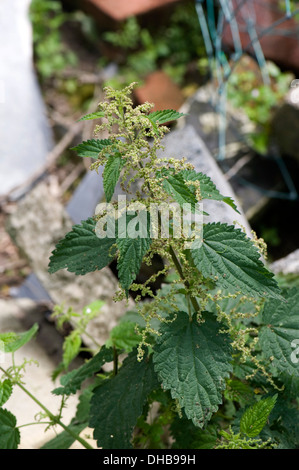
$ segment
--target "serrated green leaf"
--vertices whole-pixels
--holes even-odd
[[[182,206],[186,204],[190,204],[192,211],[194,211],[197,201],[195,194],[191,190],[184,182],[183,178],[178,175],[175,175],[166,177],[163,181],[163,187],[168,194],[173,197],[173,198],[178,204]]]
[[[114,347],[120,350],[124,350],[127,353],[131,352],[139,343],[141,339],[139,335],[135,332],[136,324],[130,321],[124,321],[115,326],[111,331],[108,339],[106,342],[106,347]]]
[[[222,392],[225,388],[225,380],[232,370],[231,361],[231,348],[227,336],[219,331],[219,324],[210,313],[205,313],[204,318],[205,322],[198,325],[195,314],[191,322],[186,312],[177,312],[177,318],[174,322],[163,324],[159,331],[161,335],[157,340],[153,355],[154,367],[162,384],[163,389],[170,390],[172,397],[178,400],[179,404],[183,408],[188,419],[191,419],[195,426],[203,427],[222,402]]]
[[[194,426],[193,423],[184,416],[180,417],[178,416],[174,418],[171,424],[170,431],[174,441],[172,445],[172,449],[213,449],[217,442],[217,433],[216,429],[210,423],[204,430]]]
[[[0,333],[0,339],[2,344],[1,345],[3,344],[3,346],[7,344],[11,343],[16,340],[17,336],[18,335],[14,332],[6,332],[4,333]]]
[[[240,213],[232,198],[223,196],[216,187],[212,180],[206,175],[202,173],[198,173],[194,170],[183,170],[175,174],[173,169],[163,169],[157,173],[157,177],[165,175],[165,180],[163,180],[163,185],[165,189],[179,204],[188,203],[194,206],[197,202],[195,190],[195,186],[185,183],[195,181],[199,181],[200,185],[200,190],[201,200],[209,199],[226,203],[238,213]],[[206,212],[205,215],[209,215]]]
[[[4,450],[5,449],[17,449],[20,442],[20,434],[19,430],[16,426],[16,418],[12,413],[5,409],[0,409],[0,449]]]
[[[61,377],[60,382],[62,386],[57,388],[52,391],[53,394],[58,395],[68,395],[76,393],[80,388],[82,384],[86,379],[91,377],[95,374],[99,372],[104,364],[113,361],[113,349],[108,349],[104,346],[102,346],[101,350],[92,358],[87,362],[80,367],[68,373]]]
[[[254,392],[253,390],[248,384],[236,379],[229,379],[227,382],[227,388],[225,392],[225,395],[229,400],[239,402],[241,406],[248,405],[248,403],[253,401],[254,396]]]
[[[50,258],[49,268],[49,272],[52,273],[65,268],[69,271],[79,275],[83,275],[89,272],[101,269],[109,264],[114,258],[116,251],[113,247],[115,243],[115,239],[107,237],[101,238],[97,237],[95,230],[96,222],[90,217],[87,221],[82,221],[81,225],[74,225],[71,230],[57,245]]]
[[[240,431],[245,434],[249,437],[256,437],[262,430],[266,424],[269,416],[273,408],[274,408],[277,397],[277,395],[263,399],[262,399],[249,408],[247,408],[241,418],[240,425]]]
[[[231,197],[222,197],[222,199],[220,199],[232,208],[238,213],[240,214],[240,212],[237,208],[236,204],[235,203]]]
[[[263,356],[269,360],[281,372],[299,377],[299,288],[294,288],[282,291],[285,301],[281,301],[274,299],[270,299],[266,301],[262,314],[262,321],[264,325],[260,330],[259,339]]]
[[[87,423],[88,423],[90,414],[90,405],[91,399],[93,395],[92,393],[94,388],[95,388],[95,383],[92,383],[89,387],[85,388],[80,395],[75,417],[78,422]]]
[[[80,350],[81,344],[82,343],[80,334],[77,330],[73,330],[64,340],[63,347],[63,353],[62,358],[65,369],[67,369],[69,365],[78,354]]]
[[[159,125],[179,119],[181,117],[185,116],[185,114],[183,113],[178,112],[174,110],[169,109],[167,110],[161,110],[155,111],[149,114],[148,117],[151,121]]]
[[[4,342],[4,352],[7,353],[11,353],[16,351],[26,344],[27,343],[34,337],[38,330],[38,324],[36,323],[27,331],[20,333],[18,333],[11,337],[12,340],[8,342]],[[0,341],[1,339],[1,334],[0,336]]]
[[[119,251],[119,255],[117,263],[118,275],[118,279],[121,286],[126,292],[128,295],[128,290],[138,274],[144,257],[150,247],[151,241],[150,235],[149,214],[145,211],[140,211],[140,213],[135,216],[129,214],[125,214],[125,223],[118,224],[118,229],[117,246]]]
[[[103,176],[103,184],[106,198],[107,202],[110,202],[112,197],[114,193],[115,187],[119,179],[121,171],[123,167],[125,162],[122,158],[120,154],[114,154],[116,155],[111,155],[108,159],[104,169]]]
[[[10,396],[11,396],[13,387],[11,381],[8,379],[7,379],[2,382],[0,382],[0,407],[1,407],[6,403]]]
[[[200,189],[201,195],[203,199],[209,199],[209,198],[213,199],[222,200],[222,196],[213,181],[207,175],[200,172],[199,173],[194,170],[183,170],[176,174],[183,178],[184,181],[189,182],[195,181],[199,181],[200,185]],[[193,186],[188,186],[191,187]]]
[[[254,297],[264,297],[268,296],[281,299],[280,290],[274,278],[273,272],[268,271],[260,259],[260,255],[256,247],[243,231],[227,224],[217,223],[211,223],[205,225],[203,229],[203,241],[201,247],[196,249],[191,250],[191,255],[198,270],[207,278],[215,278],[221,287],[230,290],[230,292],[240,292],[248,294]]]
[[[94,439],[98,441],[98,446],[104,449],[127,449],[131,448],[131,439],[133,430],[138,418],[142,413],[144,405],[148,396],[152,390],[159,386],[153,367],[151,358],[144,358],[141,362],[137,361],[136,351],[133,351],[124,362],[118,374],[111,379],[105,381],[98,387],[94,390],[94,394],[91,403],[91,414],[90,425],[94,430]]]
[[[112,145],[113,143],[111,140],[107,139],[93,139],[85,141],[84,141],[77,146],[70,149],[77,152],[78,156],[83,157],[90,157],[94,159],[97,159],[99,154],[104,148]]]
[[[92,120],[101,118],[105,117],[105,113],[101,111],[96,112],[92,113],[86,115],[79,119],[79,123],[81,121],[89,120]]]
[[[271,438],[273,433],[273,439],[281,443],[279,448],[286,449],[297,449],[299,442],[299,411],[297,406],[298,386],[293,400],[288,393],[279,394],[277,400],[268,420],[267,432]],[[265,428],[263,430],[263,438],[264,436]],[[277,426],[278,422],[280,426]]]
[[[133,239],[124,239],[118,242],[118,246],[120,254],[117,265],[118,273],[118,279],[121,286],[127,293],[131,285],[134,281],[139,272],[142,262],[144,256],[148,250],[150,246],[150,239],[146,239],[137,237],[139,238]]]
[[[200,185],[200,192],[202,200],[207,199],[225,202],[227,204],[231,207],[237,212],[240,213],[237,208],[236,204],[234,202],[230,197],[226,197],[221,194],[214,183],[211,178],[204,174],[199,172],[199,173],[194,170],[183,170],[176,174],[186,182],[199,181]],[[188,187],[192,192],[196,188],[189,186]]]

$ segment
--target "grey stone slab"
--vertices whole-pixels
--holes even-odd
[[[103,198],[104,194],[103,184],[101,176],[94,171],[88,171],[75,191],[71,199],[67,205],[66,209],[69,215],[75,224],[77,224],[86,219],[94,215],[96,206],[101,199]]]
[[[73,195],[66,207],[67,212],[74,224],[80,224],[82,220],[85,220],[89,217],[93,216],[98,201],[100,201],[104,194],[102,180],[96,172],[88,172],[85,176]],[[29,298],[38,301],[48,301],[52,300],[44,287],[38,278],[35,273],[31,273],[26,279],[21,286],[12,288],[9,290],[11,295],[16,298]]]
[[[38,302],[42,302],[47,301],[52,302],[52,300],[48,293],[34,273],[31,273],[22,284],[18,287],[12,287],[10,290],[10,295],[15,298],[26,298],[31,299]]]
[[[34,71],[32,57],[32,32],[28,14],[30,0],[1,0],[0,5],[0,139],[0,195],[4,195],[15,187],[24,183],[29,178],[43,167],[48,153],[53,146],[52,134],[47,120],[45,107]]]
[[[89,217],[93,216],[96,205],[100,201],[104,194],[103,189],[102,180],[96,172],[88,172],[84,177],[82,181],[74,193],[70,201],[66,206],[66,210],[74,224],[80,224],[82,220],[85,220]],[[16,298],[29,298],[38,301],[50,301],[52,300],[35,273],[31,273],[26,279],[21,286],[12,288],[9,290],[11,295]]]
[[[236,110],[226,103],[226,111],[221,118],[220,103],[217,90],[213,84],[209,82],[208,84],[200,87],[194,95],[187,99],[180,111],[186,113],[186,116],[178,121],[178,125],[192,125],[198,134],[202,139],[213,156],[217,159],[220,157],[227,159],[235,156],[241,152],[250,152],[246,139],[246,135],[254,132],[255,128],[253,124],[242,110],[243,109]],[[225,121],[225,141],[221,143],[224,146],[220,149],[219,130],[223,125]]]
[[[299,160],[298,134],[299,132],[299,108],[292,103],[285,103],[277,109],[270,124],[270,131],[272,139],[273,139],[282,155],[287,155]]]
[[[298,274],[299,276],[299,249],[296,250],[285,257],[272,263],[271,265],[271,269],[275,274],[279,274],[280,273],[285,275],[290,274]]]
[[[200,87],[194,94],[186,100],[180,111],[186,113],[186,116],[178,121],[180,128],[190,124],[195,130],[219,165],[239,199],[246,217],[249,222],[264,210],[275,195],[286,192],[286,186],[290,197],[296,197],[296,191],[294,187],[294,179],[288,167],[283,161],[282,156],[287,155],[299,158],[298,146],[299,112],[293,97],[286,98],[288,104],[280,105],[274,113],[269,123],[271,137],[267,151],[263,156],[250,145],[250,135],[258,133],[259,129],[248,117],[241,107],[237,108],[233,107],[230,101],[226,99],[224,110],[220,108],[220,98],[218,94],[218,89],[211,81],[208,84]],[[251,63],[247,64],[248,57],[244,57],[244,66],[251,68],[257,64]]]

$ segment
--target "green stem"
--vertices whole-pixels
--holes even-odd
[[[41,422],[32,422],[21,425],[18,426],[18,429],[20,429],[20,428],[34,425],[38,425],[45,424],[49,425],[52,423],[50,422],[45,422],[39,421]]]
[[[169,251],[171,256],[174,264],[179,275],[186,288],[189,289],[190,287],[188,282],[185,278],[182,268],[174,250],[173,249],[171,245],[170,244]],[[195,311],[199,313],[200,308],[196,298],[190,295],[190,300]],[[192,320],[192,316],[191,315],[190,321]],[[189,316],[190,318],[190,313]]]
[[[82,331],[82,333],[88,337],[94,344],[97,348],[101,348],[101,344],[98,343],[90,334],[85,331],[87,330]]]
[[[176,255],[176,254],[171,245],[170,244],[169,250],[172,260],[177,271],[182,281],[187,289],[191,288],[188,282],[185,278],[180,262]],[[199,306],[196,298],[190,295],[190,300],[195,311],[195,312],[199,312],[200,311],[200,307]],[[161,225],[161,215],[159,210],[158,212],[158,221],[160,227]],[[143,165],[142,162],[139,162],[139,166],[143,169]],[[151,191],[149,183],[147,181],[147,185],[150,192],[151,194]],[[191,322],[192,320],[192,316],[190,312],[189,317]]]
[[[94,449],[90,444],[74,432],[61,422],[61,420],[50,412],[47,407],[40,402],[36,397],[19,382],[15,383],[43,410],[44,410],[47,415],[53,423],[57,424],[60,426],[70,435],[76,440],[82,444],[86,449]],[[5,370],[1,367],[0,366],[0,370],[13,382],[13,377]]]
[[[177,257],[172,247],[170,245],[169,250],[170,254],[175,267],[182,281],[187,289],[191,288],[188,282],[185,278],[180,262]],[[190,295],[190,300],[195,311],[197,312],[201,311],[199,306],[196,298]],[[158,222],[160,226],[161,224],[161,215],[159,210],[158,212]],[[147,186],[151,195],[153,196],[149,183],[150,182],[147,182]],[[144,167],[141,161],[139,161],[139,166],[142,170]],[[124,118],[124,114],[123,112],[121,116],[123,123],[125,122]],[[189,316],[191,322],[192,320],[192,316],[190,311]],[[132,139],[128,134],[128,137],[132,144]]]
[[[86,328],[80,326],[79,323],[73,320],[74,329],[78,330],[80,334],[84,334],[85,335],[94,343],[97,348],[100,348],[101,346],[86,330]]]
[[[117,350],[114,346],[113,349],[113,375],[116,376],[118,372],[118,355]]]

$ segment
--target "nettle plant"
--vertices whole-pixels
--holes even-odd
[[[109,138],[84,141],[75,148],[79,156],[94,158],[91,169],[98,171],[103,168],[102,180],[107,203],[98,206],[95,216],[75,225],[56,246],[49,261],[49,271],[53,273],[64,268],[80,276],[116,263],[119,286],[114,298],[116,302],[131,298],[135,308],[130,307],[110,334],[105,344],[95,346],[90,358],[79,368],[69,371],[68,366],[81,349],[80,336],[100,308],[97,300],[80,315],[57,307],[54,314],[61,324],[75,319],[77,327],[66,340],[63,363],[56,375],[61,374],[60,385],[52,391],[63,400],[58,416],[42,408],[50,425],[61,425],[65,430],[43,448],[68,448],[77,438],[86,448],[91,446],[81,436],[86,427],[92,428],[98,447],[104,449],[151,448],[194,449],[213,448],[218,449],[295,448],[299,445],[297,396],[299,368],[296,349],[299,342],[299,288],[281,289],[265,264],[265,244],[254,235],[250,239],[241,228],[223,223],[203,222],[205,200],[214,200],[227,204],[238,213],[237,207],[233,200],[221,194],[208,176],[197,172],[186,159],[177,160],[163,154],[161,140],[169,129],[165,124],[180,118],[182,114],[172,110],[150,112],[153,106],[147,103],[134,107],[131,98],[133,84],[121,91],[105,88],[106,96],[98,111],[81,119],[101,119],[95,133],[104,130],[109,132]],[[13,368],[4,372],[0,390],[0,445],[17,447],[19,432],[14,416],[3,408],[14,384],[20,385],[17,370]],[[79,393],[78,413],[67,427],[61,423],[61,413],[69,396]],[[13,351],[31,337],[35,331],[31,330],[20,338],[1,335],[6,351]],[[143,283],[137,280],[142,266],[152,267],[157,256],[164,262],[162,268],[153,271]]]

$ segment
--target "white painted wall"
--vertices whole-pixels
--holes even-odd
[[[28,12],[30,0],[0,0],[0,196],[22,183],[44,164],[47,153],[52,148],[52,139],[45,112],[45,108],[35,74],[32,59],[33,55],[32,38],[32,30]]]

